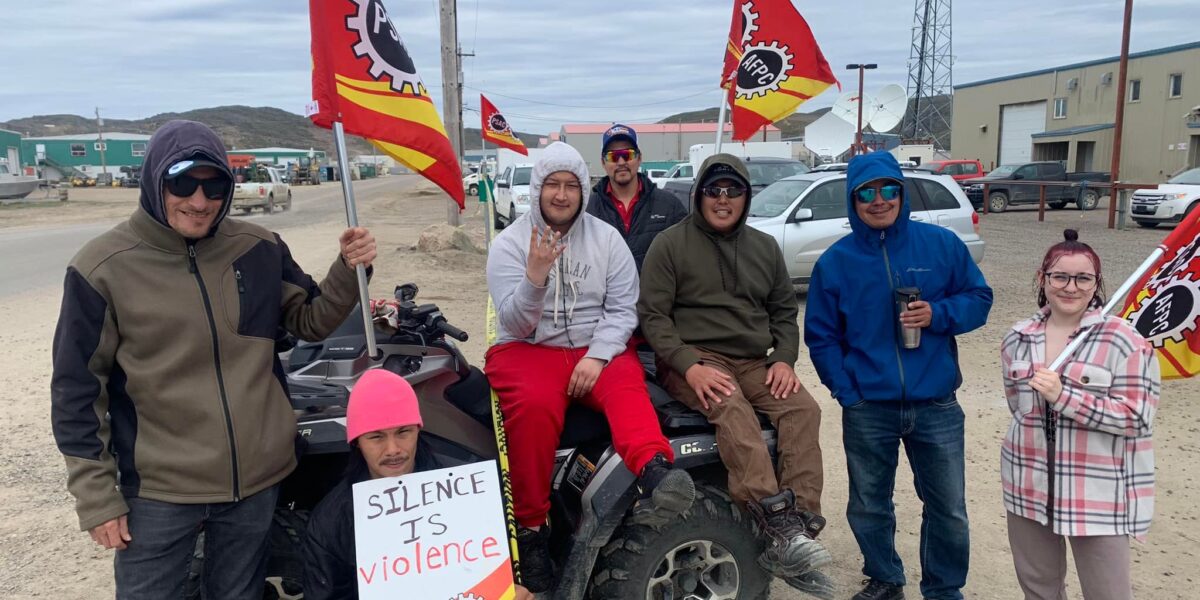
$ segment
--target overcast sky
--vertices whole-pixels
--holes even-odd
[[[95,106],[111,118],[142,118],[164,112],[233,104],[276,107],[301,114],[310,94],[309,18],[302,0],[56,0],[52,2],[0,1],[0,121],[40,114],[91,114]],[[715,106],[719,96],[716,87],[731,9],[729,0],[622,2],[523,0],[459,0],[459,43],[476,57],[464,59],[464,105],[477,109],[482,89],[518,130],[534,132],[556,131],[563,122],[655,121],[677,112]],[[957,0],[954,5],[955,84],[1115,55],[1119,52],[1122,0]],[[891,0],[795,1],[846,89],[856,85],[855,75],[843,70],[848,62],[876,62],[881,67],[868,75],[867,92],[889,83],[905,84],[911,39],[912,2]],[[1134,52],[1200,40],[1200,0],[1135,0],[1131,47]],[[441,103],[437,0],[383,0],[440,111]],[[833,104],[835,89],[801,106],[806,111]],[[467,111],[463,122],[478,127],[478,113]]]

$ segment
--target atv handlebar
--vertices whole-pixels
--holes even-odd
[[[468,341],[469,335],[462,330],[450,324],[444,320],[437,321],[435,325],[436,329],[453,338],[463,342]]]

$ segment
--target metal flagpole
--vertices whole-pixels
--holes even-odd
[[[340,121],[333,121],[333,127],[335,144],[338,160],[347,218],[348,226],[352,228],[358,227],[358,221],[350,174],[348,157],[346,149],[343,125]],[[366,270],[362,264],[358,264],[355,269],[357,278],[367,347],[368,356],[373,359],[377,357],[376,342],[374,332]]]
[[[1152,268],[1155,264],[1165,253],[1167,249],[1165,242],[1157,247],[1151,254],[1116,291],[1110,298],[1102,310],[1102,315],[1106,315],[1112,312],[1118,305],[1122,303],[1135,283],[1140,280],[1143,275]],[[1058,371],[1066,361],[1084,341],[1090,331],[1084,331],[1071,340],[1048,368],[1053,371]]]
[[[486,199],[483,212],[484,222],[485,244],[485,250],[490,250],[490,243],[493,236],[493,231],[494,219],[492,215],[493,208],[492,195],[492,190],[489,184],[490,178],[486,173],[486,139],[483,138],[483,131],[481,128],[481,155],[478,180],[479,184],[477,187],[480,193],[486,193]]]
[[[715,153],[720,153],[722,149],[723,131],[725,121],[727,101],[726,103],[728,91],[721,87],[722,94],[719,109],[717,127],[715,149]]]

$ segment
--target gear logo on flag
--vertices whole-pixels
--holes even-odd
[[[391,78],[391,88],[399,93],[423,96],[427,95],[427,91],[416,71],[415,65],[397,31],[391,23],[381,0],[350,0],[357,5],[356,13],[346,18],[346,29],[357,33],[359,40],[352,48],[358,58],[367,57],[371,63],[369,72],[377,81],[386,73]]]
[[[1186,336],[1194,332],[1200,319],[1200,281],[1182,277],[1171,280],[1160,288],[1151,296],[1145,299],[1139,307],[1128,316],[1128,320],[1134,325],[1135,329],[1156,348],[1164,348],[1168,341],[1180,344],[1186,342]]]
[[[486,600],[476,595],[471,593],[467,593],[465,594],[459,594],[449,600]]]
[[[511,129],[504,116],[499,113],[494,113],[488,120],[488,129],[496,134],[505,135],[512,135]]]
[[[758,96],[765,96],[769,93],[780,89],[781,84],[788,80],[788,73],[793,67],[794,56],[790,54],[788,46],[773,41],[768,44],[761,42],[746,46],[736,74],[736,97],[749,99]]]
[[[753,8],[753,2],[747,2],[740,6],[742,19],[741,28],[741,42],[743,46],[752,40],[754,32],[758,31],[759,27],[757,23],[759,15]]]

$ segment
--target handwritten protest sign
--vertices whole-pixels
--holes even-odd
[[[355,484],[353,489],[358,591],[363,600],[429,599],[434,600],[510,600],[515,594],[499,482],[494,460],[438,470],[415,473],[398,478],[382,478]]]

